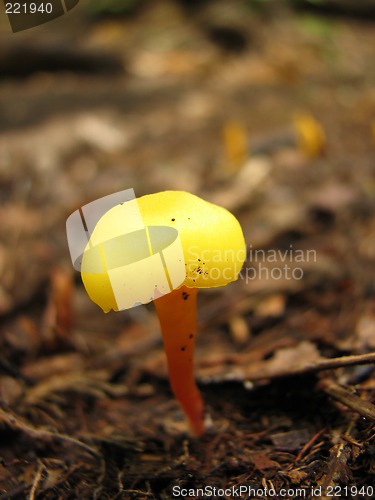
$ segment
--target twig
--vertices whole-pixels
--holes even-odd
[[[315,443],[319,438],[326,430],[326,428],[323,428],[313,435],[313,436],[302,448],[298,454],[294,461],[295,462],[290,465],[290,469],[292,469],[294,465],[300,461],[305,454]]]
[[[368,354],[345,356],[336,358],[324,359],[320,359],[315,362],[309,363],[301,367],[301,366],[294,367],[283,369],[268,375],[265,373],[259,374],[251,379],[255,380],[257,379],[287,377],[286,376],[307,374],[321,371],[334,369],[356,365],[375,364],[375,353],[366,353]]]
[[[321,371],[328,370],[357,365],[375,364],[375,353],[368,353],[366,354],[346,356],[335,358],[321,358],[314,362],[308,362],[301,366],[300,364],[276,370],[272,368],[267,370],[267,363],[264,363],[264,367],[261,371],[258,364],[255,368],[250,365],[243,368],[237,366],[244,363],[240,356],[236,356],[236,367],[231,369],[226,368],[225,373],[210,376],[209,375],[202,377],[202,383],[219,382],[226,380],[247,381],[252,382],[282,378],[299,375],[311,374]]]
[[[36,496],[36,493],[37,489],[43,478],[44,467],[43,464],[40,464],[37,473],[33,482],[31,490],[29,496],[29,500],[35,500]]]
[[[67,442],[83,449],[97,458],[100,457],[99,452],[92,447],[81,441],[67,435],[41,428],[37,428],[19,418],[19,417],[1,408],[0,409],[0,421],[4,422],[13,428],[16,428],[29,435],[37,439],[49,439]]]
[[[357,412],[361,415],[375,422],[375,405],[363,399],[349,391],[348,389],[336,384],[333,382],[323,382],[319,385],[326,393],[346,406]]]
[[[306,373],[338,368],[356,365],[375,364],[375,353],[366,353],[368,354],[346,356],[335,358],[318,360],[316,363],[306,365],[306,366],[299,370],[300,373],[306,372]]]
[[[154,498],[154,494],[152,493],[146,492],[139,490],[135,490],[130,489],[126,490],[123,490],[122,493],[126,493],[127,494],[136,496],[137,498],[146,497]]]
[[[328,460],[326,472],[320,482],[323,492],[327,492],[329,487],[333,488],[337,484],[337,480],[341,480],[345,484],[347,484],[350,476],[350,467],[348,466],[348,462],[350,454],[350,449],[347,444],[338,441],[331,449],[329,460]],[[353,423],[351,420],[345,434],[349,434],[352,428]],[[329,495],[322,494],[321,500],[329,500]]]

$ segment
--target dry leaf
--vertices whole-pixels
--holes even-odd
[[[274,460],[270,458],[268,453],[264,452],[257,452],[259,453],[255,453],[251,454],[250,460],[254,465],[255,469],[263,473],[265,471],[272,469],[276,469],[280,467],[280,464]]]
[[[299,429],[286,432],[271,435],[272,441],[278,449],[292,452],[297,450],[307,442],[309,441],[310,437],[310,432],[306,429]]]

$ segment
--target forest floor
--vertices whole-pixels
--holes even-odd
[[[375,119],[375,25],[369,20],[293,10],[282,2],[264,2],[255,9],[246,2],[179,2],[163,0],[144,3],[132,16],[91,18],[81,7],[47,26],[12,35],[1,19],[0,90],[0,499],[141,499],[204,498],[201,487],[210,498],[306,498],[372,498],[375,467],[375,384],[374,369],[375,331]],[[65,230],[66,217],[85,203],[132,186],[137,196],[168,189],[186,190],[230,209],[240,220],[250,254],[239,280],[223,288],[200,291],[195,374],[206,404],[208,427],[203,438],[190,438],[182,412],[170,391],[162,342],[153,304],[106,315],[88,299],[80,278],[71,265]]]

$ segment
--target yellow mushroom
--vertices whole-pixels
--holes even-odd
[[[230,212],[189,193],[180,191],[166,191],[144,196],[126,203],[137,203],[145,227],[144,233],[138,229],[137,236],[121,235],[125,207],[119,204],[104,214],[96,225],[82,258],[82,280],[90,298],[106,312],[123,308],[119,306],[119,285],[114,293],[112,278],[112,268],[126,270],[124,281],[129,280],[128,268],[134,268],[133,264],[137,263],[134,279],[137,292],[144,279],[149,283],[154,261],[159,263],[161,258],[169,287],[156,284],[152,297],[149,291],[138,302],[145,303],[154,300],[161,327],[171,386],[189,421],[193,434],[200,435],[204,432],[204,407],[201,395],[195,383],[193,370],[196,329],[196,307],[197,289],[223,286],[237,279],[245,258],[246,251],[244,238],[239,222]],[[166,245],[174,245],[172,254],[164,252]],[[137,256],[137,241],[142,242],[140,254]],[[124,293],[132,284],[124,283]],[[155,248],[160,254],[155,261]],[[170,267],[177,264],[172,273]],[[112,260],[108,266],[108,255]],[[147,261],[147,266],[141,265]]]

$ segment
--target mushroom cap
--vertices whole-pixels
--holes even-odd
[[[144,196],[138,199],[138,203],[142,217],[146,225],[156,225],[171,226],[177,229],[182,243],[186,268],[186,277],[183,285],[192,288],[207,288],[223,286],[237,279],[246,256],[246,245],[240,224],[234,216],[227,210],[204,200],[195,195],[182,191],[166,191]]]
[[[246,245],[240,224],[234,216],[227,210],[204,200],[192,194],[182,191],[165,191],[140,197],[136,201],[145,227],[168,227],[177,230],[182,246],[183,257],[185,266],[185,280],[177,286],[184,285],[191,288],[207,288],[224,286],[237,279],[246,256]],[[82,279],[89,297],[106,312],[111,309],[118,310],[117,303],[112,288],[109,276],[106,272],[96,273],[85,271],[87,258],[85,249],[82,262]],[[110,236],[112,228],[118,228],[123,214],[119,204],[104,214],[97,224],[89,240],[103,240],[102,233],[106,233],[106,238]],[[138,279],[142,281],[141,274]]]

